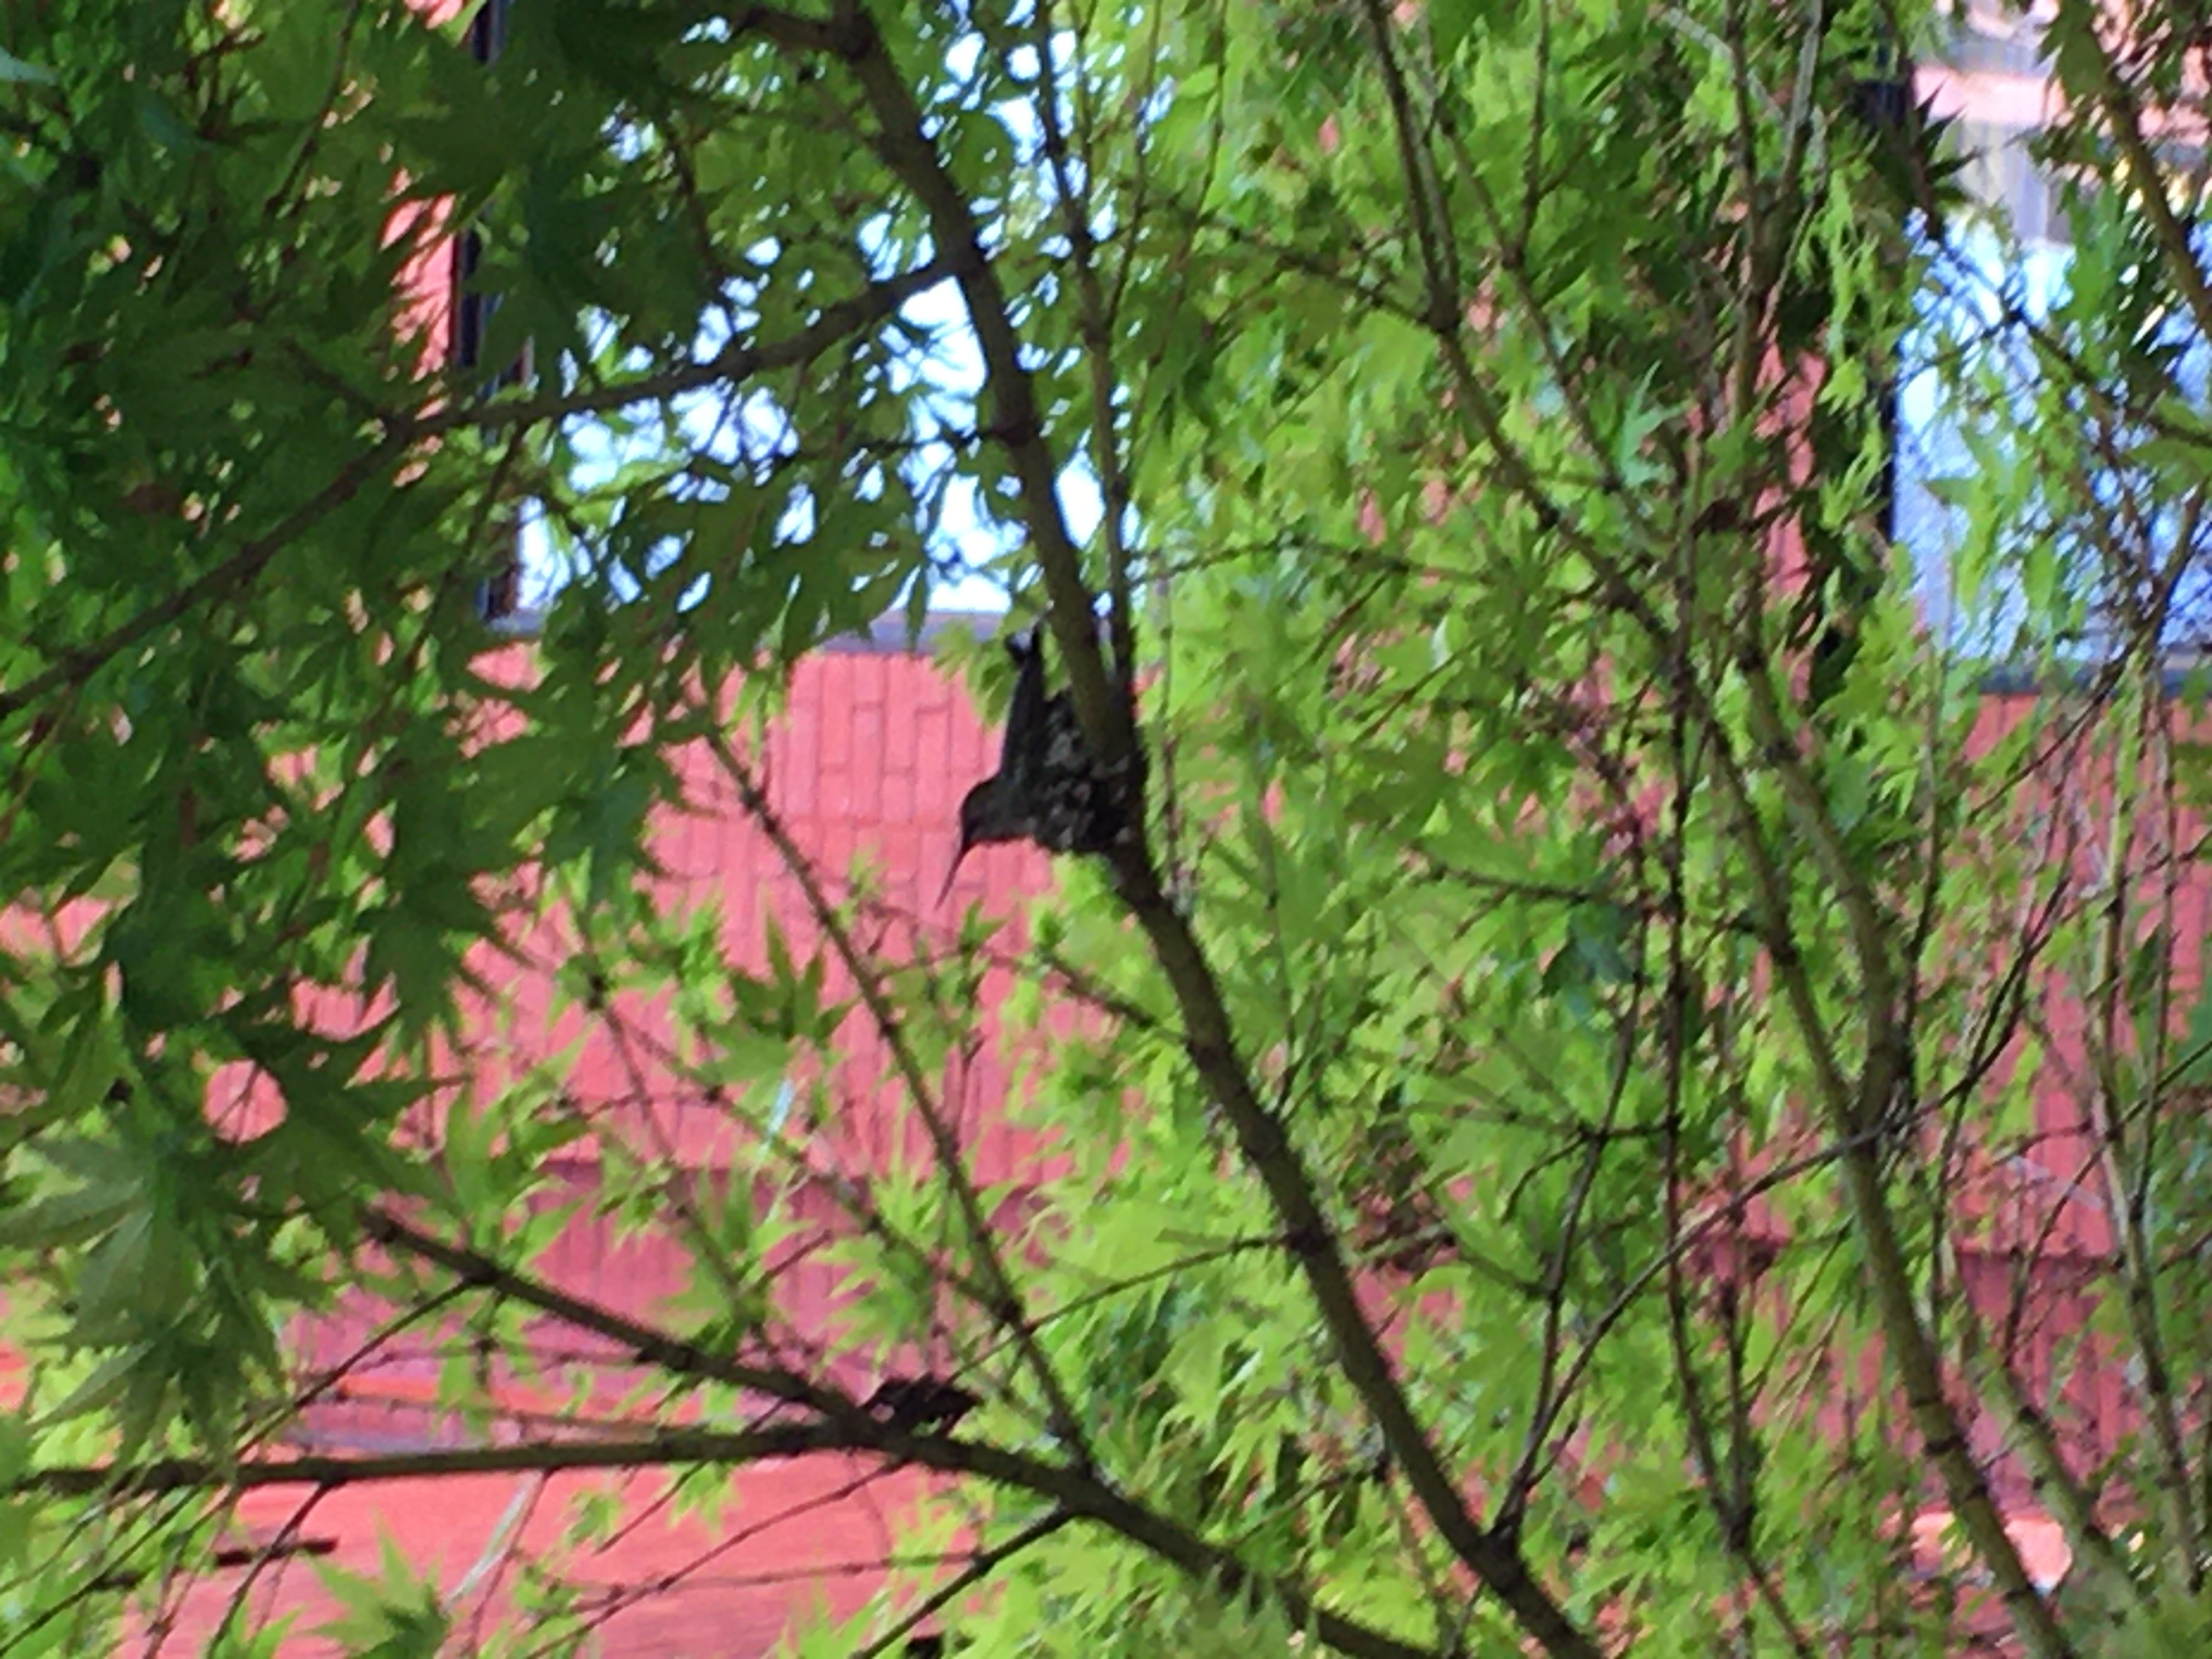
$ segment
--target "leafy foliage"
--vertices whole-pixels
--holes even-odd
[[[1934,23],[1883,7],[1309,4],[720,7],[691,0],[522,0],[489,69],[398,0],[54,0],[0,21],[0,1244],[22,1401],[0,1425],[0,1607],[14,1652],[97,1652],[217,1595],[209,1651],[276,1651],[275,1566],[313,1511],[216,1573],[248,1492],[414,1475],[626,1471],[735,1550],[754,1534],[734,1467],[836,1452],[930,1475],[879,1598],[793,1636],[795,1651],[887,1653],[915,1630],[985,1653],[1946,1652],[1992,1626],[2033,1655],[2201,1651],[2212,1527],[2197,683],[2171,651],[2200,569],[2211,289],[2166,122],[2201,118],[2188,30],[2062,8],[2048,42],[2066,109],[2039,137],[2076,239],[2055,296],[1992,288],[1942,125],[1879,83]],[[922,915],[791,830],[772,732],[808,653],[896,609],[914,624],[964,566],[1045,620],[1091,743],[1142,798],[1144,830],[1016,919]],[[649,1590],[593,1587],[578,1563],[623,1524],[609,1489],[568,1487],[564,1538],[502,1533],[496,1571],[326,1569],[330,1638],[360,1653],[573,1650]],[[1942,400],[1942,568],[1918,568],[1885,514],[1899,382]],[[759,929],[672,862],[672,824],[734,812],[786,866]],[[333,1453],[320,1413],[398,1353],[424,1361],[423,1450]],[[526,654],[486,632],[473,598],[520,517],[540,526],[561,580]],[[431,304],[460,225],[479,228],[489,362],[536,365],[498,386],[448,364]],[[2063,1586],[2033,1583],[2013,1531],[2034,1495],[2068,1540]],[[871,1378],[951,1384],[973,1415],[870,1410]],[[579,1272],[632,1259],[684,1263],[676,1283]],[[1929,586],[1994,629],[1923,626]],[[1012,1125],[1033,1154],[993,1163],[982,1123]],[[997,656],[950,645],[989,700]]]

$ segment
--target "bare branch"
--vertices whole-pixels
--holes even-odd
[[[1256,1576],[1234,1555],[1078,1472],[977,1443],[899,1433],[862,1416],[849,1423],[786,1424],[739,1432],[668,1429],[630,1438],[458,1449],[352,1458],[313,1455],[233,1466],[198,1460],[170,1460],[126,1467],[74,1466],[33,1472],[9,1486],[8,1492],[116,1501],[167,1493],[311,1486],[322,1490],[383,1481],[501,1473],[562,1472],[701,1465],[742,1466],[770,1459],[836,1451],[879,1452],[948,1473],[963,1473],[1051,1498],[1071,1518],[1093,1521],[1185,1571],[1232,1589],[1258,1589],[1279,1600],[1295,1622],[1309,1623],[1332,1649],[1357,1659],[1437,1659],[1437,1656],[1317,1605],[1312,1592],[1292,1583]]]

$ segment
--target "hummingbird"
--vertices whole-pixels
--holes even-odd
[[[969,788],[960,806],[958,848],[938,902],[947,898],[963,859],[976,845],[1028,840],[1052,852],[1091,854],[1105,852],[1127,829],[1127,817],[1118,790],[1091,751],[1067,692],[1047,696],[1041,626],[1008,637],[1005,647],[1016,666],[1015,685],[1002,740],[999,770]]]

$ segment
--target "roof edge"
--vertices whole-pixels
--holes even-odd
[[[1002,612],[948,610],[929,611],[924,617],[918,637],[909,638],[904,611],[887,612],[864,627],[822,641],[812,649],[824,653],[903,655],[926,652],[942,638],[954,634],[984,639],[994,634],[1005,618]],[[546,613],[541,607],[516,611],[486,623],[492,636],[499,641],[526,641],[541,636]]]

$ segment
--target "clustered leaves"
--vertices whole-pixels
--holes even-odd
[[[0,1252],[23,1401],[0,1425],[0,1618],[15,1652],[83,1653],[181,1630],[223,1655],[280,1650],[287,1559],[338,1483],[490,1471],[627,1472],[627,1486],[567,1487],[568,1534],[464,1577],[321,1570],[349,1651],[560,1652],[756,1536],[738,1465],[841,1453],[877,1479],[927,1471],[877,1601],[793,1632],[795,1652],[889,1654],[918,1632],[978,1653],[1948,1652],[1990,1629],[2033,1656],[2200,1651],[2212,1517],[2196,680],[2175,669],[2201,585],[2208,282],[2192,161],[2166,139],[2203,113],[2194,23],[2062,6],[2047,34],[2059,111],[2035,141],[2074,240],[2061,283],[1972,205],[1949,134],[1895,68],[1942,46],[1936,20],[1882,5],[1339,3],[720,6],[696,0],[517,0],[492,64],[398,0],[54,0],[0,21],[1,769]],[[914,627],[965,572],[1044,619],[1090,740],[1144,798],[1146,831],[1017,919],[924,915],[793,829],[779,770],[812,764],[775,721],[806,653],[893,611]],[[595,1588],[590,1553],[625,1525],[617,1493],[702,1520],[719,1539],[674,1580]],[[704,811],[743,817],[784,872],[756,902],[670,864],[669,827]],[[333,1415],[408,1367],[435,1380],[404,1453],[333,1450]],[[526,652],[487,630],[475,600],[525,523],[549,603]],[[437,306],[465,227],[489,317],[475,364],[453,364]],[[2039,1505],[2071,1552],[2063,1586],[2034,1582],[2008,1522]],[[276,1544],[235,1544],[240,1493],[303,1490]],[[950,644],[989,697],[999,655]]]

